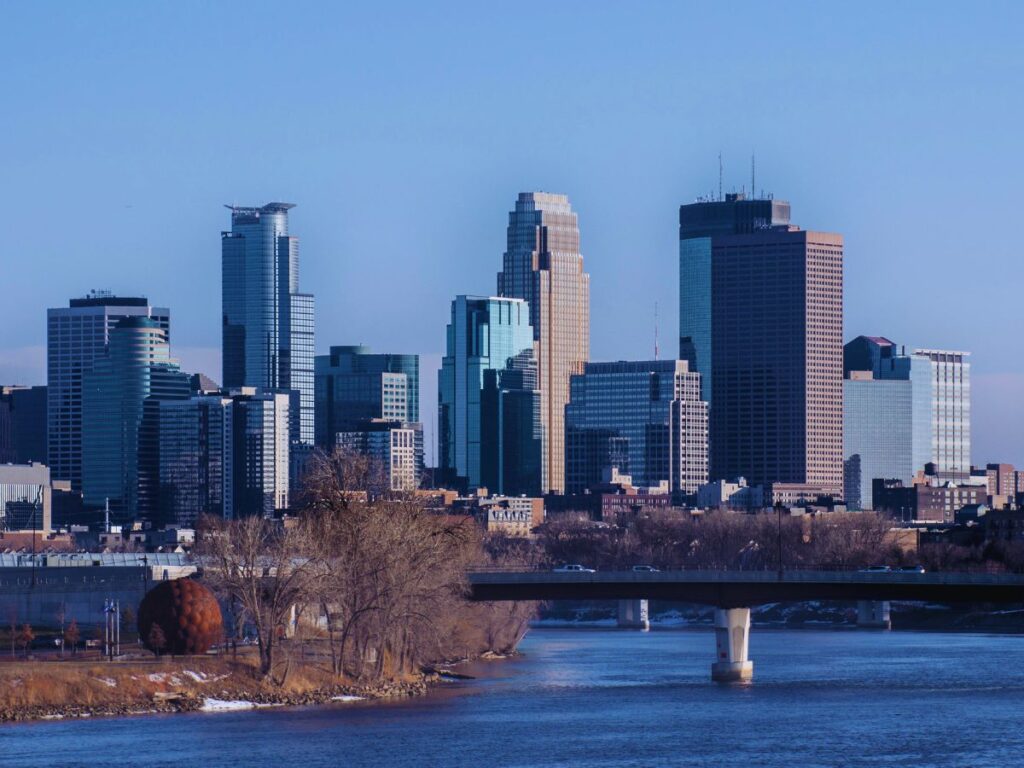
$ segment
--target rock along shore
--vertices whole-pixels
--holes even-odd
[[[282,706],[317,706],[339,701],[397,699],[425,695],[431,685],[441,681],[441,674],[430,672],[411,680],[397,681],[381,681],[367,686],[351,685],[331,686],[299,693],[277,692],[261,688],[240,691],[236,689],[230,693],[231,702],[256,708]],[[145,714],[191,712],[203,711],[207,699],[215,699],[220,692],[211,689],[208,696],[192,692],[178,693],[173,691],[157,693],[150,702],[144,704],[136,701],[90,705],[68,704],[57,706],[47,705],[23,707],[0,705],[0,723],[69,718],[135,716]]]

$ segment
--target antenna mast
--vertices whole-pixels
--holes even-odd
[[[718,196],[718,200],[721,201],[723,200],[722,189],[723,184],[722,155],[719,151],[718,157],[719,173]]]
[[[657,362],[659,358],[659,348],[658,325],[658,304],[656,300],[654,308],[654,358]]]
[[[755,171],[755,156],[752,152],[751,161],[751,198],[757,199],[755,182],[756,178]]]

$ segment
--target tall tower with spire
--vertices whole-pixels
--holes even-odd
[[[498,296],[523,299],[528,301],[538,367],[542,432],[541,488],[545,491],[565,492],[565,407],[569,400],[570,375],[582,373],[589,356],[589,276],[584,270],[577,217],[566,195],[541,192],[519,193],[514,210],[510,212],[502,271],[497,276]]]

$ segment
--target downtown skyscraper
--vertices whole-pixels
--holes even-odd
[[[541,485],[542,491],[565,492],[565,406],[569,402],[570,376],[582,373],[589,356],[589,276],[584,270],[577,217],[566,195],[537,192],[519,193],[514,210],[510,212],[502,271],[497,276],[498,296],[523,299],[528,302],[537,364],[542,434]]]
[[[777,483],[803,484],[840,495],[843,485],[843,371],[842,348],[843,278],[843,237],[837,234],[802,230],[790,223],[790,205],[773,199],[745,199],[742,194],[731,194],[722,199],[680,206],[680,356],[703,376],[704,398],[710,406],[710,477],[715,480],[745,477],[752,484]]]
[[[153,417],[161,399],[186,399],[189,395],[189,381],[170,354],[166,331],[154,319],[137,316],[123,318],[110,332],[107,352],[84,377],[82,401],[82,482],[83,502],[87,507],[102,508],[108,503],[112,512],[118,513],[120,520],[129,520],[140,514],[150,515],[156,503],[159,447]]]
[[[47,451],[53,480],[69,481],[73,490],[80,491],[82,487],[83,416],[82,409],[84,379],[98,361],[106,356],[111,332],[122,319],[129,317],[149,317],[164,332],[165,340],[169,340],[170,311],[164,307],[151,307],[146,298],[115,296],[106,291],[93,291],[86,297],[71,299],[68,306],[47,309]]]
[[[312,445],[314,438],[314,300],[312,295],[299,292],[299,266],[298,239],[288,233],[288,212],[294,204],[274,202],[260,207],[227,206],[231,211],[231,231],[222,234],[223,385],[227,388],[247,386],[275,392],[291,391],[297,393],[297,416],[293,413],[292,435],[294,441]]]
[[[524,435],[502,435],[501,416],[508,412],[496,406],[501,397],[495,390],[508,383],[504,375],[492,378],[488,372],[524,372],[533,361],[534,336],[526,302],[517,299],[460,295],[451,304],[451,321],[446,328],[446,351],[438,376],[438,471],[441,482],[464,491],[487,487],[491,490],[503,489],[500,478],[512,478],[516,469],[539,466],[532,444]],[[517,452],[515,446],[525,446],[527,455]],[[517,494],[524,491],[517,488],[508,492]]]

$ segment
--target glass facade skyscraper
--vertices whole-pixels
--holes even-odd
[[[499,296],[523,299],[528,303],[538,369],[543,437],[541,484],[545,491],[563,492],[565,486],[564,409],[569,400],[569,380],[571,375],[582,372],[584,363],[589,359],[589,276],[584,270],[577,217],[565,195],[540,192],[519,193],[514,210],[510,213],[502,271],[498,274],[497,287]]]
[[[414,423],[419,423],[419,356],[411,354],[373,353],[363,346],[332,346],[328,355],[317,356],[315,361],[316,445],[327,449],[334,444],[334,434],[349,429],[358,421],[365,419],[381,419]]]
[[[462,295],[452,302],[450,322],[447,327],[446,354],[442,361],[438,382],[438,458],[438,468],[441,481],[463,489],[474,489],[483,485],[484,469],[482,443],[496,436],[488,435],[482,406],[486,371],[507,369],[522,364],[521,354],[531,355],[534,348],[534,335],[527,303],[518,299],[495,297],[485,298]]]
[[[505,367],[485,370],[481,404],[481,484],[493,492],[502,495],[535,497],[541,495],[541,464],[543,441],[541,418],[541,397],[538,387],[537,363],[532,349],[528,349],[509,359]]]
[[[184,401],[159,401],[158,424],[159,461],[159,521],[166,525],[192,526],[201,515],[210,514],[229,519],[255,515],[269,518],[288,507],[290,483],[289,473],[290,441],[290,397],[284,393],[269,393],[246,387],[221,393],[195,395]]]
[[[160,401],[158,418],[159,466],[159,498],[157,522],[162,525],[193,527],[202,515],[212,515],[227,519],[234,517],[233,481],[234,445],[233,411],[231,398],[219,395],[195,395],[186,400]]]
[[[874,479],[899,480],[907,486],[926,463],[934,463],[938,474],[946,479],[967,480],[970,472],[970,402],[969,365],[964,361],[967,353],[918,349],[909,355],[886,337],[859,336],[844,346],[844,476],[845,498],[851,509],[873,509],[872,483]]]
[[[664,481],[672,491],[687,494],[695,493],[708,479],[708,406],[701,398],[700,375],[690,371],[687,362],[679,360],[587,363],[584,373],[571,378],[571,398],[565,410],[567,492],[582,493],[601,481],[603,471],[612,467],[631,476],[634,484],[641,487],[656,487]]]
[[[100,509],[109,501],[111,511],[118,513],[121,519],[130,519],[138,514],[147,512],[156,495],[157,450],[150,424],[151,400],[187,398],[190,392],[188,378],[171,358],[165,332],[155,320],[139,316],[121,319],[111,332],[106,356],[96,361],[92,370],[84,376],[82,403],[82,481],[83,503]]]
[[[121,319],[128,317],[146,317],[152,319],[164,332],[166,341],[170,340],[170,312],[166,307],[151,307],[145,297],[116,297],[108,292],[99,291],[82,298],[71,299],[68,307],[47,309],[47,453],[53,481],[70,481],[73,490],[82,491],[82,403],[84,378],[93,368],[96,361],[106,356],[111,331]]]
[[[680,206],[680,356],[704,377],[704,398],[710,406],[711,478],[720,479],[747,478],[752,484],[783,483],[807,484],[838,495],[843,487],[842,398],[842,354],[843,238],[837,234],[803,231],[790,224],[789,203],[772,200],[747,200],[741,195],[727,195],[725,199]]]
[[[47,462],[46,442],[47,438],[47,388],[43,386],[1,386],[0,391],[0,463],[28,464],[34,462],[43,464]]]
[[[969,353],[956,351],[916,349],[912,358],[920,361],[923,370],[927,370],[930,393],[930,427],[931,461],[935,463],[937,472],[951,479],[964,480],[970,478],[971,464],[971,398]]]
[[[310,445],[314,438],[314,297],[299,291],[298,239],[288,234],[288,211],[295,205],[275,202],[259,207],[226,206],[231,210],[231,231],[222,233],[223,381],[225,388],[251,386],[265,390],[298,392],[299,408],[292,416],[293,439]]]
[[[328,355],[317,356],[315,361],[316,445],[323,450],[330,451],[339,446],[373,456],[385,467],[392,482],[392,490],[411,490],[418,487],[424,468],[422,425],[419,421],[419,356],[411,354],[373,353],[365,346],[332,346]],[[405,456],[411,452],[412,460],[408,463]]]

